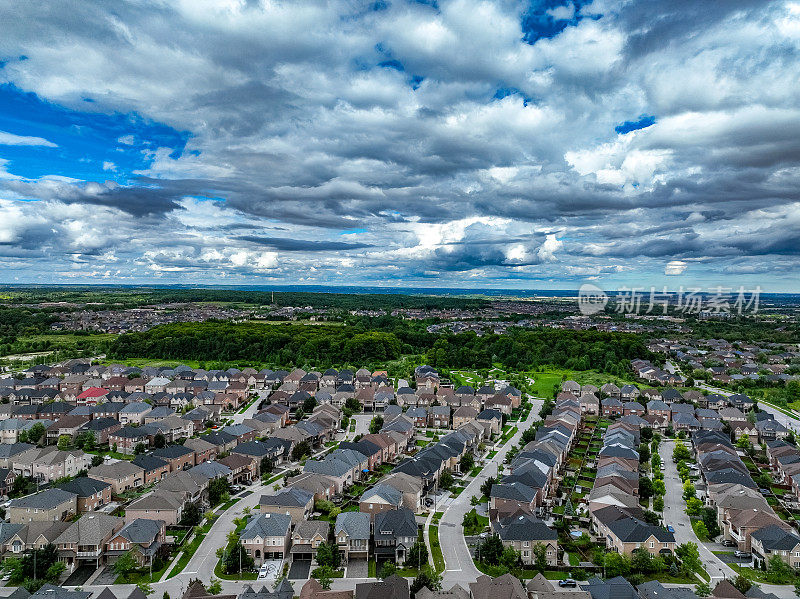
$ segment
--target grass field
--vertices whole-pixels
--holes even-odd
[[[20,337],[19,341],[30,342],[41,342],[57,344],[64,347],[87,343],[88,342],[102,342],[114,340],[118,335],[111,333],[92,333],[88,334],[54,333],[45,333]]]
[[[623,378],[591,370],[589,371],[576,371],[560,369],[548,369],[538,372],[526,372],[523,374],[535,380],[532,386],[533,395],[541,397],[552,398],[554,385],[560,386],[563,380],[573,380],[582,385],[587,384],[591,384],[600,387],[606,383],[611,382],[619,386],[627,384],[632,384],[636,382],[631,378]]]
[[[104,360],[100,362],[103,364],[122,364],[128,366],[143,368],[148,366],[155,367],[162,367],[173,368],[180,365],[185,365],[191,368],[199,368],[199,362],[191,360],[164,360],[137,358],[129,358],[131,359],[117,360]]]

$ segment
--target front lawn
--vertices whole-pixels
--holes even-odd
[[[429,527],[429,539],[431,547],[432,555],[437,573],[442,573],[445,569],[445,563],[438,537],[438,526],[432,526]]]
[[[180,573],[186,566],[201,544],[206,535],[205,531],[198,534],[196,534],[190,543],[184,549],[180,557],[172,568],[166,578],[169,579]]]

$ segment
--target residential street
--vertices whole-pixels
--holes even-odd
[[[471,510],[470,499],[473,495],[481,497],[480,487],[489,476],[497,477],[498,465],[503,463],[507,451],[516,444],[524,431],[528,429],[533,422],[539,419],[539,411],[542,405],[542,400],[532,399],[533,408],[524,422],[517,423],[518,431],[486,465],[481,472],[446,509],[439,525],[439,539],[446,565],[443,577],[443,585],[446,589],[457,583],[465,587],[470,582],[474,582],[480,574],[479,570],[475,567],[465,541],[463,533],[462,521],[465,514]]]
[[[698,544],[701,559],[708,573],[712,577],[711,587],[724,578],[734,578],[737,574],[716,556],[701,542],[697,538],[691,526],[689,517],[685,512],[685,503],[682,496],[682,485],[676,466],[672,460],[672,455],[674,444],[672,440],[664,438],[659,447],[659,454],[665,466],[664,477],[666,492],[664,499],[664,524],[673,526],[675,530],[675,537],[677,544],[682,544],[690,541]]]
[[[663,439],[659,449],[659,453],[665,466],[664,479],[666,491],[664,499],[664,525],[672,525],[675,530],[675,539],[678,544],[693,542],[698,545],[701,560],[711,579],[711,588],[724,578],[733,579],[738,575],[703,543],[699,541],[691,526],[689,517],[685,512],[685,503],[682,497],[682,487],[676,466],[672,460],[673,442],[669,439]],[[759,585],[764,591],[773,593],[782,599],[796,599],[793,586]]]

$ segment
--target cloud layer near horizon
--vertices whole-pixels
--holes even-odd
[[[800,257],[800,4],[794,2],[622,2],[412,1],[264,2],[253,0],[131,1],[118,3],[57,1],[0,6],[0,194],[0,258],[5,282],[62,282],[303,283],[529,287],[574,287],[585,279],[609,287],[617,285],[757,285],[773,290],[796,290]]]

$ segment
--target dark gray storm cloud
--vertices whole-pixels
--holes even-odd
[[[273,237],[266,237],[246,235],[233,237],[234,239],[268,247],[278,250],[284,251],[297,252],[309,251],[314,252],[328,251],[349,250],[372,247],[371,244],[361,243],[353,243],[330,241],[315,241]]]

